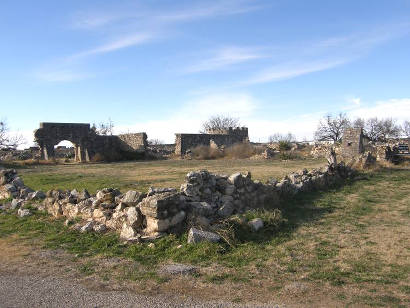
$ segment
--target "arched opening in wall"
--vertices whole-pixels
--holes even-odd
[[[54,146],[54,154],[56,159],[61,159],[67,162],[75,161],[75,151],[76,147],[75,144],[70,141],[66,140],[63,140]]]

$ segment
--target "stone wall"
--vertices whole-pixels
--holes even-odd
[[[213,174],[205,170],[197,171],[188,173],[185,181],[178,190],[173,188],[151,188],[145,193],[130,190],[124,194],[114,188],[104,188],[92,196],[85,190],[81,192],[74,190],[70,191],[52,190],[45,193],[27,188],[15,170],[5,169],[0,171],[0,198],[13,198],[13,200],[1,206],[3,210],[20,208],[19,215],[29,215],[31,210],[23,208],[27,203],[56,217],[66,216],[69,221],[79,217],[82,221],[72,227],[84,232],[89,231],[103,232],[110,229],[118,231],[124,240],[133,241],[156,238],[169,233],[185,231],[190,227],[199,227],[203,229],[210,229],[222,220],[235,214],[243,213],[249,210],[268,206],[272,208],[279,207],[283,201],[297,194],[317,190],[321,190],[340,182],[353,175],[353,170],[341,163],[331,168],[316,169],[309,171],[305,169],[299,172],[292,173],[280,180],[271,179],[266,183],[252,180],[250,172],[244,174],[236,173],[229,176]]]
[[[244,127],[239,127],[237,128],[230,128],[227,130],[217,133],[211,132],[204,134],[176,134],[175,149],[175,154],[180,155],[186,154],[188,150],[192,149],[200,145],[210,146],[211,142],[218,146],[228,146],[232,145],[236,143],[240,143],[249,141],[248,134],[248,128]]]
[[[121,134],[117,136],[121,141],[120,145],[122,150],[127,151],[144,151],[147,145],[147,134],[144,132],[140,133],[133,133]]]

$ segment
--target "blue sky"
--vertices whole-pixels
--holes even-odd
[[[301,139],[311,139],[319,119],[327,113],[345,112],[352,117],[392,117],[401,122],[410,117],[410,0],[313,1],[291,0],[223,0],[219,1],[133,0],[96,0],[44,1],[2,0],[0,4],[0,87],[1,117],[6,118],[12,130],[24,134],[30,142],[32,132],[40,122],[101,122],[111,118],[117,133],[131,131],[146,131],[149,137],[172,142],[176,132],[198,132],[202,121],[214,114],[225,114],[240,118],[242,124],[248,126],[251,141],[264,141],[275,132],[293,132]]]

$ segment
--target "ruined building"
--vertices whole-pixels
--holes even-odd
[[[368,142],[368,138],[363,134],[363,128],[346,128],[344,131],[342,140],[341,151],[344,156],[350,157],[354,157],[359,155],[365,152],[365,146]]]
[[[75,161],[82,162],[90,161],[97,153],[105,157],[112,156],[115,154],[116,159],[128,159],[140,156],[144,154],[147,144],[147,137],[146,133],[130,133],[126,134],[105,136],[106,135],[98,135],[95,131],[91,129],[90,124],[78,123],[40,123],[40,128],[34,132],[35,140],[39,146],[42,159],[49,160],[55,158],[54,146],[62,141],[67,140],[73,143],[75,151]]]
[[[238,143],[248,142],[249,140],[247,127],[238,127],[236,128],[231,128],[221,131],[208,131],[204,134],[176,134],[175,149],[175,154],[179,155],[183,155],[187,153],[187,151],[196,147],[202,145],[208,146],[215,145],[219,147],[224,146],[229,146]]]

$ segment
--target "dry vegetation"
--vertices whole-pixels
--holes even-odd
[[[404,166],[365,171],[357,180],[326,192],[315,192],[298,197],[283,205],[282,212],[286,222],[279,228],[266,228],[257,234],[234,229],[236,241],[230,245],[224,243],[216,244],[186,245],[186,236],[171,236],[157,241],[153,247],[146,244],[122,245],[115,235],[80,234],[73,231],[68,232],[62,220],[54,220],[43,214],[21,219],[13,215],[0,214],[1,270],[38,271],[71,279],[73,276],[92,288],[121,290],[128,289],[149,294],[165,293],[180,294],[208,299],[227,299],[241,304],[253,301],[265,303],[283,303],[293,307],[408,307],[410,303],[410,196],[410,166]],[[306,166],[310,168],[323,165],[321,160],[288,161],[216,160],[212,161],[172,161],[77,165],[39,166],[19,170],[27,182],[46,187],[54,179],[59,187],[73,185],[78,175],[83,177],[73,186],[106,185],[106,181],[127,178],[118,182],[121,188],[129,187],[133,181],[144,179],[137,187],[143,187],[151,181],[160,186],[179,186],[187,170],[208,169],[215,172],[230,173],[237,171],[251,170],[255,178],[266,179],[271,176],[277,177]],[[198,274],[186,277],[172,277],[159,274],[157,270],[162,264],[171,262],[190,263],[199,267]],[[268,226],[274,214],[268,211],[246,214],[261,216]],[[14,259],[10,255],[20,256]]]
[[[280,178],[291,172],[305,168],[317,168],[325,165],[325,161],[320,159],[291,160],[287,161],[276,160],[222,159],[220,160],[179,160],[145,161],[87,164],[28,165],[13,165],[9,167],[21,167],[18,171],[22,176],[26,185],[35,189],[40,189],[46,191],[53,188],[68,189],[87,189],[91,192],[107,187],[116,187],[123,191],[130,189],[145,191],[149,186],[160,187],[179,187],[184,180],[185,176],[189,171],[202,169],[206,169],[211,172],[227,174],[250,171],[254,179],[265,181],[272,177]]]

